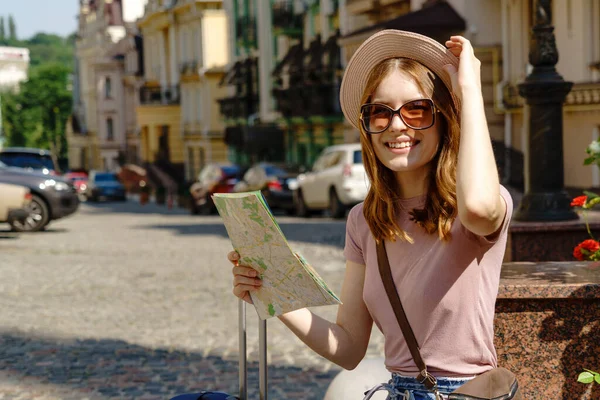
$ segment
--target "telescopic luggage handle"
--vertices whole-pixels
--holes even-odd
[[[246,302],[240,299],[239,302],[239,380],[240,391],[239,389],[240,400],[248,400],[247,393],[247,357],[246,334]],[[259,318],[258,325],[259,323],[259,396],[260,400],[267,400],[267,321]]]

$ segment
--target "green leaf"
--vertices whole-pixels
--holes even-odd
[[[594,376],[594,379],[597,384],[600,384],[600,374],[596,373]]]
[[[595,160],[595,157],[589,157],[584,160],[584,165],[588,165],[592,164]]]
[[[583,192],[587,197],[588,195],[588,201],[595,198],[600,198],[600,196],[593,192],[587,191],[583,191]]]
[[[585,371],[587,372],[584,372],[580,373],[577,380],[578,382],[588,384],[593,382],[594,380],[594,376],[592,373]]]

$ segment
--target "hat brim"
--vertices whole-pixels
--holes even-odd
[[[448,89],[458,107],[458,100],[452,92],[452,87],[450,78],[443,68],[446,64],[451,64],[458,68],[459,59],[440,43],[426,36],[411,32],[389,29],[378,32],[364,41],[352,56],[345,70],[340,89],[340,102],[342,110],[347,120],[359,130],[360,103],[369,76],[373,68],[386,59],[402,57],[415,60],[427,67],[441,79]]]

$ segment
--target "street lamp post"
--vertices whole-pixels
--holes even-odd
[[[570,199],[564,188],[563,153],[563,124],[562,109],[565,99],[574,83],[565,81],[555,68],[558,58],[552,21],[552,0],[536,0],[533,10],[534,24],[530,39],[529,63],[533,66],[533,70],[519,86],[519,94],[525,98],[530,110],[529,121],[528,155],[527,160],[529,178],[525,194],[513,219],[521,221],[560,221],[578,219],[577,215],[570,206]]]

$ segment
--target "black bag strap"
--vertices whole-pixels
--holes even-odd
[[[377,257],[379,269],[383,284],[399,325],[412,356],[420,372],[416,378],[430,390],[437,391],[437,381],[435,377],[428,373],[426,365],[422,358],[417,340],[406,316],[394,282],[384,241],[377,241]]]

